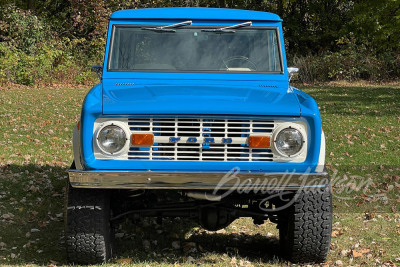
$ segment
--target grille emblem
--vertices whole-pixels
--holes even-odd
[[[222,140],[222,144],[223,143],[229,144],[232,143],[232,138],[223,138]]]
[[[216,143],[215,140],[215,138],[208,137],[204,137],[203,141],[203,145],[205,145],[207,146],[211,144]],[[181,141],[181,138],[179,137],[169,137],[169,143],[177,143]],[[221,138],[221,141],[218,143],[227,144],[231,144],[232,142],[232,138]],[[188,143],[199,143],[197,138],[193,137],[190,137],[186,139]]]
[[[169,139],[169,143],[175,143],[179,142],[181,138],[179,137],[170,137]]]

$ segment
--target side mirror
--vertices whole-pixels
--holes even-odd
[[[294,76],[298,73],[299,69],[300,68],[292,67],[288,67],[287,70],[288,70],[289,78],[289,82],[291,81]]]
[[[103,67],[102,65],[92,65],[91,70],[93,72],[95,72],[100,80],[102,79],[102,75]]]

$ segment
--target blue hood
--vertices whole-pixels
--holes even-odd
[[[164,115],[196,114],[205,115],[243,115],[300,116],[300,107],[296,95],[288,90],[287,85],[281,84],[268,85],[257,82],[242,84],[237,84],[233,86],[231,82],[215,84],[200,84],[195,82],[175,84],[145,84],[119,83],[114,79],[106,81],[103,85],[103,114],[108,115]]]

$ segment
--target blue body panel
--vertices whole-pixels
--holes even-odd
[[[141,19],[152,20],[163,19],[161,20],[170,19],[212,20],[245,20],[278,21],[282,21],[278,15],[272,13],[264,12],[233,9],[211,8],[192,8],[180,7],[178,8],[151,8],[147,9],[125,10],[114,12],[110,17],[111,20],[129,19]]]
[[[320,150],[321,136],[321,120],[317,105],[313,99],[303,92],[289,87],[286,60],[281,22],[279,17],[271,13],[237,10],[198,8],[165,8],[155,9],[120,11],[114,13],[111,17],[107,42],[110,43],[111,33],[114,24],[147,24],[162,25],[181,22],[185,19],[193,19],[193,25],[232,25],[238,22],[252,20],[254,26],[278,27],[282,48],[283,66],[284,72],[280,74],[238,73],[208,73],[126,72],[107,72],[107,65],[109,46],[106,47],[102,83],[95,86],[88,94],[83,104],[81,120],[81,134],[82,162],[85,169],[98,170],[158,171],[185,172],[226,172],[237,166],[243,172],[282,172],[295,170],[297,172],[313,171],[317,165]],[[308,151],[306,160],[302,163],[256,162],[218,162],[196,161],[146,161],[124,160],[96,160],[93,153],[93,123],[99,117],[130,117],[141,116],[178,116],[235,118],[239,117],[248,118],[286,120],[302,120],[308,123]]]
[[[115,86],[116,82],[120,82],[121,80],[108,79],[104,80],[103,103],[103,113],[106,115],[115,115],[124,114],[128,115],[153,114],[175,114],[224,115],[228,114],[265,116],[266,115],[289,116],[300,116],[300,110],[296,94],[287,94],[287,88],[281,87],[273,87],[265,88],[259,86],[263,83],[257,82],[234,83],[226,81],[217,83],[208,81],[185,81],[173,80],[160,84],[154,83],[154,80],[145,80],[135,81],[135,85],[125,85]]]

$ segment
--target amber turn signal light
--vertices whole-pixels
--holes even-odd
[[[154,135],[152,134],[132,134],[131,139],[131,144],[133,145],[137,145],[150,146],[154,144]]]
[[[248,143],[249,147],[261,148],[265,148],[270,147],[270,137],[268,136],[250,136],[248,139]]]

